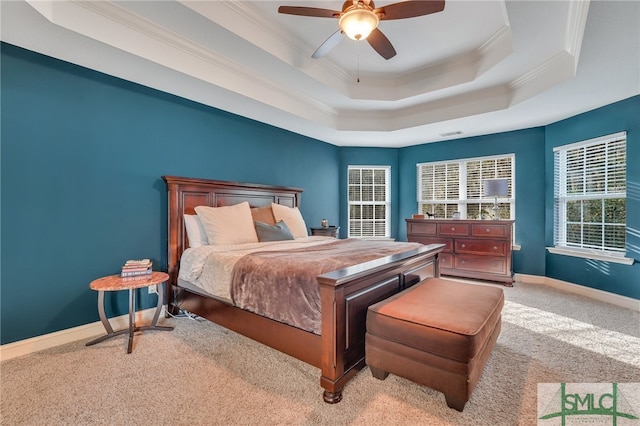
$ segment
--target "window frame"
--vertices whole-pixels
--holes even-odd
[[[347,165],[347,238],[374,239],[391,239],[391,165]],[[385,178],[385,201],[376,201],[374,196],[374,201],[350,200],[350,186],[352,185],[349,178],[351,170],[369,170],[373,172],[383,170]],[[363,233],[357,234],[352,233],[352,221],[360,221],[361,224],[367,221],[374,223],[376,221],[375,216],[373,219],[351,218],[352,206],[370,206],[368,205],[379,206],[384,206],[385,217],[384,222],[384,235],[376,235],[375,226],[372,227],[373,235],[363,235]],[[375,183],[372,183],[372,194],[375,194]],[[362,182],[359,182],[360,187],[363,186]],[[364,229],[361,225],[360,230]],[[374,217],[375,215],[375,207],[374,209]]]
[[[426,213],[423,209],[423,205],[428,204],[443,204],[456,205],[457,212],[460,212],[460,217],[464,219],[468,219],[468,211],[467,206],[473,204],[479,204],[478,209],[480,213],[483,210],[482,205],[494,205],[495,197],[486,197],[483,192],[482,187],[484,179],[480,178],[478,183],[480,186],[478,198],[469,198],[468,189],[467,170],[470,164],[475,162],[503,160],[508,158],[511,163],[511,167],[510,176],[496,176],[486,177],[485,179],[500,177],[501,178],[507,178],[509,182],[510,196],[504,197],[498,197],[497,201],[499,205],[509,204],[509,220],[515,220],[516,193],[515,178],[515,153],[488,156],[429,162],[420,163],[416,164],[417,188],[416,198],[417,200],[417,211],[422,214]],[[447,166],[458,165],[458,198],[448,198],[448,194],[445,198],[439,199],[422,199],[423,189],[423,167],[428,166],[444,165]],[[452,219],[446,216],[447,209],[445,207],[445,219]]]
[[[627,166],[626,145],[627,141],[626,132],[622,131],[604,136],[558,146],[553,148],[554,182],[553,202],[554,210],[553,233],[553,246],[546,249],[551,253],[626,264],[633,264],[633,259],[626,258],[626,224],[627,220],[626,209],[626,174]],[[624,190],[609,190],[608,185],[611,176],[616,174],[615,163],[609,161],[610,150],[621,144],[624,148]],[[606,221],[606,199],[625,199],[625,220],[624,224]],[[620,227],[624,229],[623,233],[624,239],[622,248],[607,246],[606,227]],[[584,201],[588,202],[600,201],[602,206],[599,223],[585,218]],[[598,248],[585,234],[585,228],[590,226],[602,226],[601,241]],[[604,166],[596,167],[596,159],[589,157],[589,148],[601,148],[604,152],[606,158]],[[580,242],[573,242],[567,241],[567,226],[573,224],[580,228]],[[580,203],[580,220],[571,220],[567,217],[570,203]],[[604,184],[603,190],[587,191],[588,183],[598,183],[597,176],[598,169],[602,169],[600,178]],[[569,194],[567,189],[572,175],[583,191]],[[583,150],[583,154],[573,160],[568,160],[568,155]],[[583,167],[571,167],[568,162],[576,163],[577,158],[583,163]]]

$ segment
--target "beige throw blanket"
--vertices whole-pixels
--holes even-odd
[[[317,334],[321,334],[321,302],[319,285],[315,277],[321,274],[398,253],[421,247],[422,244],[385,241],[372,241],[353,239],[346,239],[327,244],[300,249],[251,253],[241,258],[235,265],[232,276],[231,297],[235,306]]]

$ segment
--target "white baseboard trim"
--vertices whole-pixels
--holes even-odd
[[[7,344],[0,346],[0,361],[11,359],[82,339],[88,339],[105,333],[102,323],[99,321],[83,325]],[[523,274],[514,274],[515,282],[546,285],[560,290],[582,295],[597,300],[640,312],[640,300],[618,295],[600,290],[547,277]],[[115,331],[128,327],[128,314],[108,319]],[[155,312],[155,308],[152,308],[136,312],[136,323],[151,321]]]
[[[6,344],[0,346],[0,361],[3,361],[54,347],[68,343],[101,335],[106,333],[101,321],[87,324],[31,338]],[[109,322],[114,330],[127,328],[129,323],[129,314],[109,318]],[[156,308],[152,308],[136,312],[135,324],[150,322],[153,318]]]
[[[560,290],[577,294],[632,310],[640,312],[640,300],[592,288],[563,281],[548,277],[522,274],[514,274],[515,281],[520,282],[546,285]]]

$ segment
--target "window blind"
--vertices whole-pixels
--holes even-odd
[[[500,156],[496,156],[417,164],[418,188],[418,212],[434,214],[438,218],[452,218],[454,213],[459,212],[463,218],[476,219],[487,217],[497,214],[501,219],[510,219],[515,217],[515,198],[513,180],[514,174],[514,154]],[[493,209],[495,199],[491,197],[486,197],[483,192],[483,182],[487,179],[506,178],[508,181],[509,195],[498,199],[498,207],[497,211]]]
[[[626,240],[626,131],[615,134],[554,148],[554,242],[556,246],[609,252],[624,255]]]
[[[348,194],[349,214],[348,237],[390,237],[390,219],[389,215],[390,195],[389,185],[390,177],[390,168],[386,166],[367,167],[363,166],[348,166]]]

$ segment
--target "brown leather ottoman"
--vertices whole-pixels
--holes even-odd
[[[504,302],[503,290],[497,287],[469,284],[436,278],[429,278],[400,293],[369,307],[367,314],[365,349],[366,361],[375,378],[384,379],[391,373],[444,393],[448,406],[462,412],[480,377],[501,329],[501,312]]]

